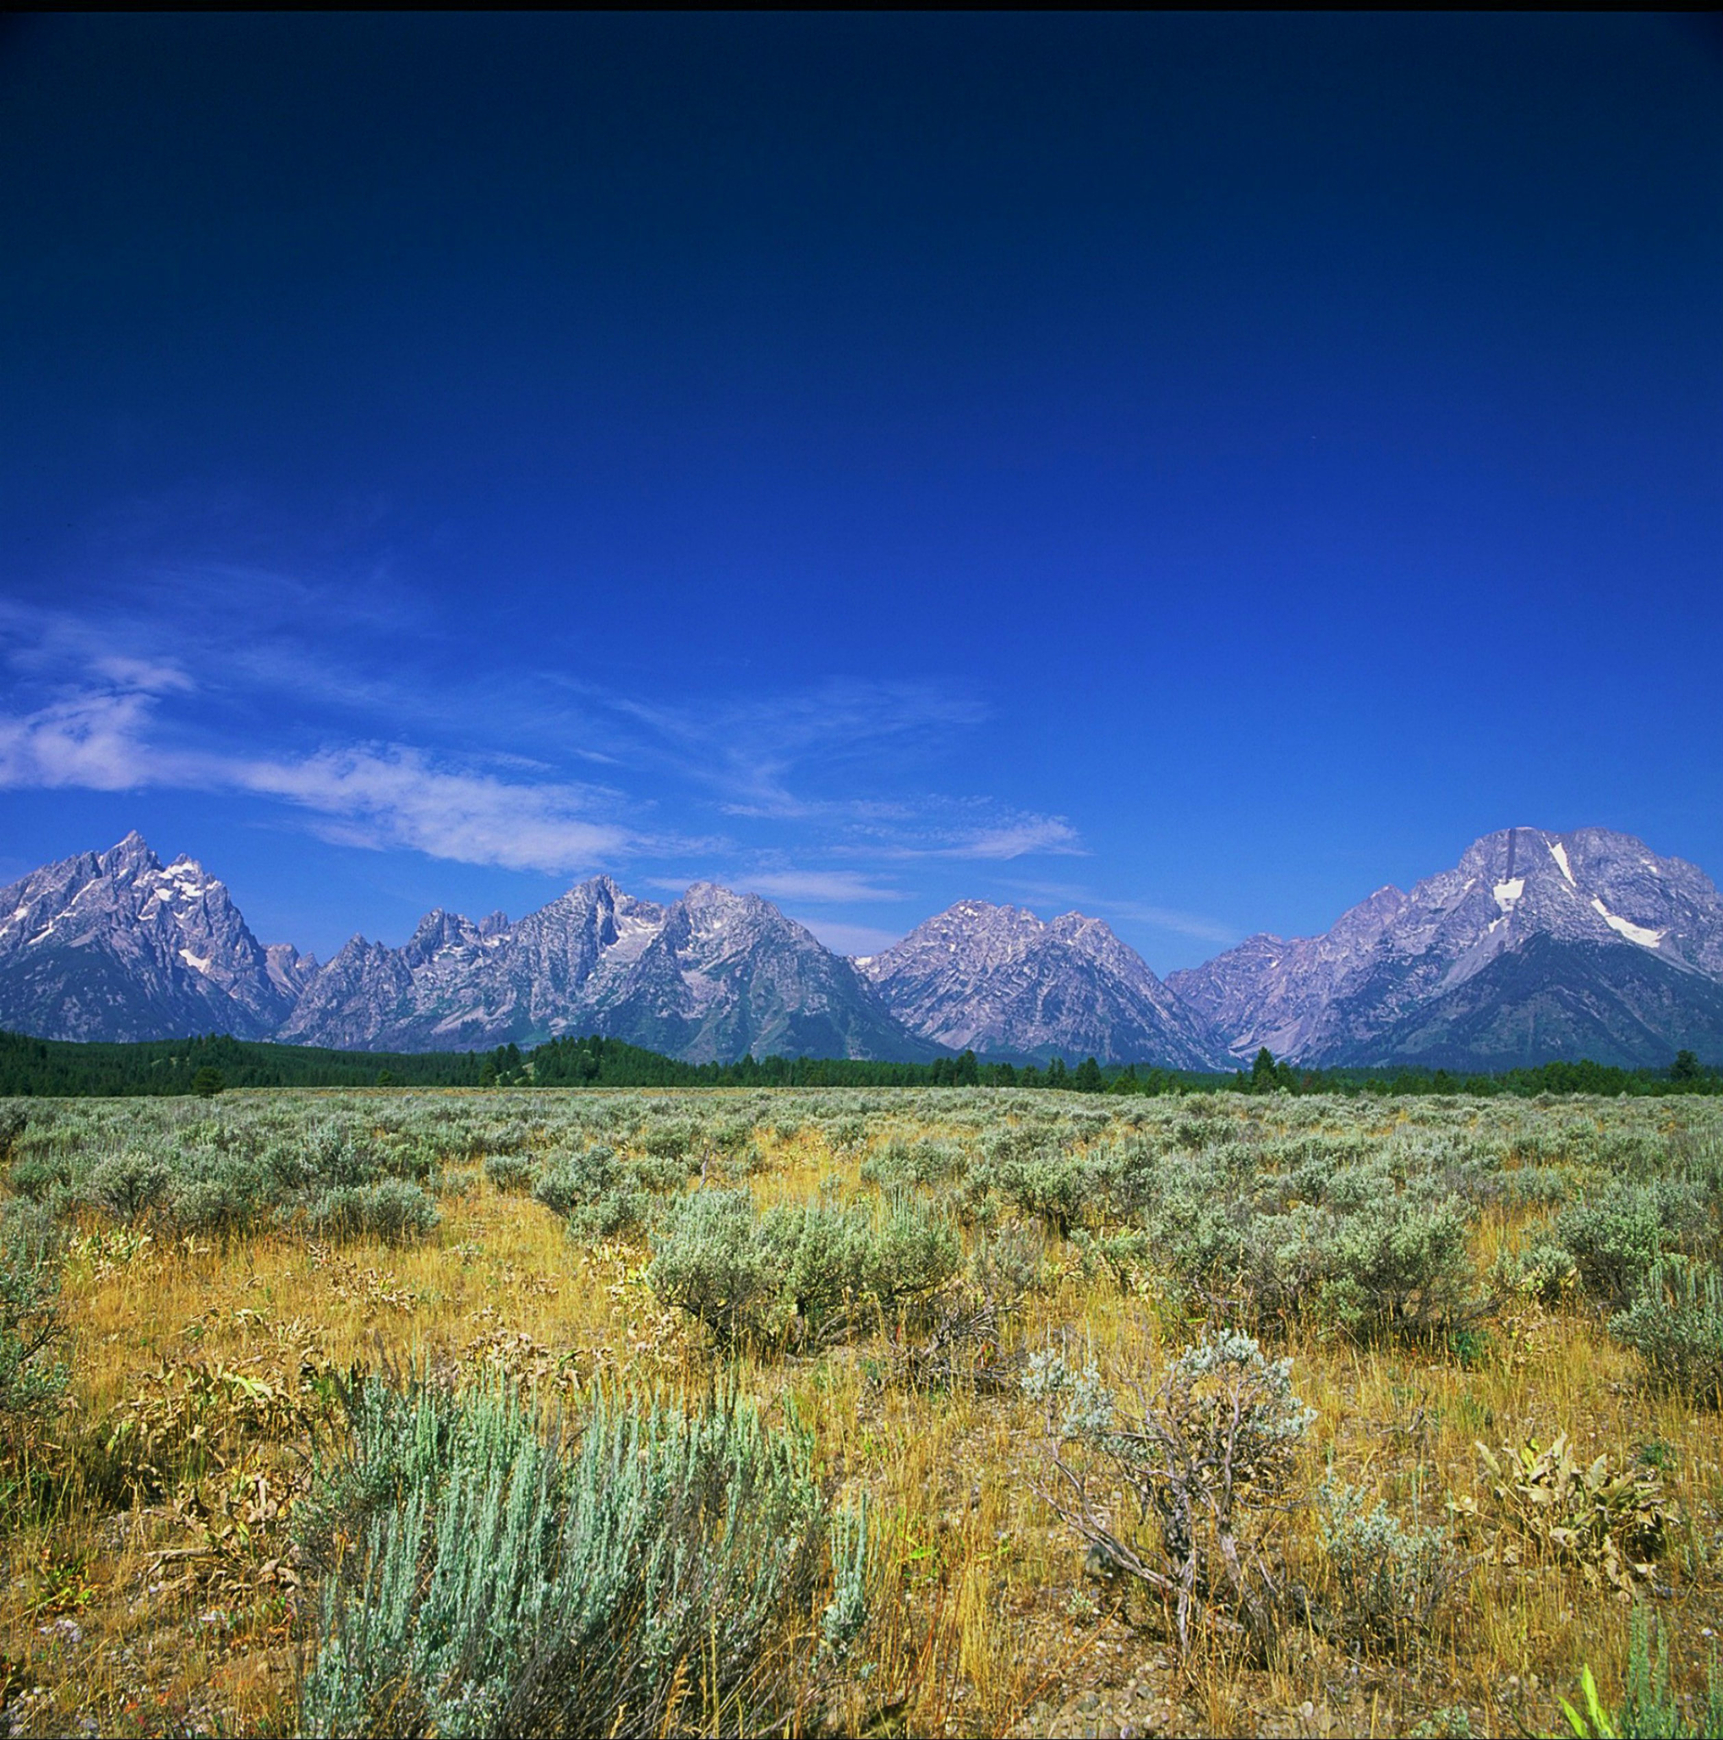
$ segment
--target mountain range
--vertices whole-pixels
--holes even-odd
[[[286,944],[260,945],[221,882],[186,856],[164,866],[140,836],[41,868],[0,892],[0,1027],[47,1038],[127,1041],[209,1031],[348,1049],[469,1050],[596,1031],[693,1062],[779,1054],[921,1060],[964,1049],[1023,1060],[1086,1056],[1188,1069],[1232,1068],[1262,1047],[1305,1066],[1504,1068],[1582,1056],[1628,1066],[1662,1066],[1682,1047],[1723,1063],[1723,901],[1704,872],[1621,833],[1510,828],[1478,839],[1455,866],[1412,887],[1379,889],[1320,936],[1290,940],[1263,934],[1163,981],[1099,919],[1073,912],[1046,922],[1019,908],[963,899],[879,954],[846,960],[762,898],[699,882],[668,904],[637,899],[599,875],[518,921],[432,911],[399,949],[356,937],[324,964]]]

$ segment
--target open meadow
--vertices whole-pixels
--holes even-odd
[[[1723,1101],[1698,1097],[1544,1100],[1207,1094],[1156,1098],[937,1088],[832,1092],[230,1092],[213,1099],[4,1101],[0,1717],[14,1733],[579,1732],[1492,1734],[1570,1732],[1560,1698],[1643,1732],[1705,1731],[1713,1635],[1723,1628],[1723,1290]]]

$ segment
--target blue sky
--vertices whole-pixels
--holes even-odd
[[[1611,825],[1723,876],[1723,46],[1704,20],[1621,16],[44,17],[0,25],[0,878],[140,828],[165,857],[187,850],[227,880],[257,933],[329,954],[353,931],[399,942],[429,906],[522,914],[595,870],[654,897],[706,878],[765,893],[840,948],[872,948],[964,894],[1104,916],[1162,972],[1260,929],[1309,934],[1377,886],[1435,872],[1493,827]]]

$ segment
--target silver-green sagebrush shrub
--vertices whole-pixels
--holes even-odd
[[[623,1396],[592,1400],[567,1434],[542,1430],[509,1390],[493,1383],[458,1400],[421,1393],[395,1418],[373,1408],[356,1419],[355,1463],[367,1472],[341,1490],[366,1501],[355,1510],[362,1540],[323,1581],[321,1643],[304,1683],[299,1717],[304,1732],[350,1735],[601,1734],[614,1737],[769,1731],[818,1703],[824,1667],[840,1658],[866,1622],[869,1577],[865,1517],[830,1508],[813,1473],[811,1441],[798,1429],[770,1430],[748,1400],[721,1392],[702,1413]],[[386,1452],[409,1452],[389,1490],[377,1479],[378,1449],[362,1439],[383,1418]]]
[[[1467,1244],[1467,1219],[1462,1206],[1453,1200],[1431,1203],[1400,1196],[1348,1216],[1335,1228],[1322,1282],[1323,1301],[1339,1322],[1355,1332],[1383,1331],[1421,1336],[1456,1326],[1476,1313],[1475,1278]]]
[[[962,1259],[961,1242],[954,1226],[943,1214],[904,1192],[892,1194],[872,1232],[860,1287],[887,1319],[903,1307],[930,1296],[957,1273]]]
[[[167,1192],[170,1175],[167,1163],[158,1155],[139,1149],[130,1149],[102,1158],[89,1168],[84,1181],[85,1197],[122,1220],[132,1220],[159,1202]]]
[[[982,1234],[974,1242],[968,1264],[970,1277],[979,1291],[994,1301],[1000,1311],[1011,1311],[1042,1284],[1047,1242],[1045,1231],[1036,1224],[1013,1221]]]
[[[24,1154],[12,1161],[7,1181],[12,1192],[33,1201],[45,1202],[69,1188],[73,1177],[73,1165],[70,1157],[63,1153]]]
[[[1682,1190],[1664,1185],[1618,1183],[1595,1199],[1571,1204],[1557,1219],[1557,1236],[1575,1260],[1586,1293],[1607,1307],[1620,1308],[1630,1303],[1664,1253],[1677,1247],[1683,1223],[1691,1218],[1691,1206]]]
[[[1715,1266],[1670,1258],[1651,1267],[1631,1307],[1612,1316],[1610,1332],[1639,1353],[1654,1381],[1706,1407],[1723,1407],[1723,1280]]]
[[[1321,1539],[1334,1577],[1337,1597],[1335,1617],[1343,1634],[1360,1643],[1378,1643],[1397,1649],[1427,1633],[1451,1594],[1458,1577],[1458,1562],[1443,1528],[1401,1524],[1381,1502],[1366,1510],[1364,1494],[1343,1482],[1328,1481],[1319,1493]]]
[[[440,1219],[434,1202],[419,1186],[403,1179],[385,1178],[371,1185],[334,1187],[313,1198],[304,1209],[304,1227],[316,1236],[331,1238],[376,1237],[388,1243],[407,1243],[427,1235]]]
[[[607,1143],[596,1143],[584,1149],[555,1156],[537,1172],[532,1187],[533,1197],[555,1212],[564,1214],[593,1200],[616,1185],[620,1170],[615,1150]]]
[[[641,1136],[640,1145],[646,1154],[659,1159],[680,1159],[688,1154],[698,1138],[698,1127],[690,1120],[680,1119],[650,1128]]]
[[[746,1335],[762,1333],[778,1327],[771,1321],[778,1313],[781,1277],[774,1269],[773,1259],[758,1236],[758,1217],[748,1188],[698,1190],[661,1204],[653,1231],[654,1254],[646,1278],[661,1301],[699,1320],[721,1346],[728,1347]]]
[[[862,1181],[880,1185],[889,1189],[938,1184],[963,1177],[968,1169],[968,1161],[962,1149],[954,1142],[927,1138],[912,1141],[896,1136],[861,1164]],[[840,1120],[840,1128],[847,1130],[858,1120]],[[847,1139],[852,1143],[857,1139],[852,1136]]]
[[[536,1199],[567,1218],[570,1234],[578,1239],[593,1240],[631,1232],[643,1223],[651,1206],[647,1187],[664,1188],[685,1182],[686,1166],[663,1158],[624,1161],[608,1143],[595,1143],[582,1150],[558,1155],[540,1170],[531,1188]]]
[[[1297,1494],[1299,1450],[1315,1416],[1292,1391],[1291,1360],[1268,1361],[1249,1335],[1219,1331],[1186,1350],[1152,1387],[1133,1383],[1128,1400],[1106,1387],[1093,1364],[1076,1372],[1057,1351],[1032,1356],[1022,1382],[1026,1394],[1046,1407],[1048,1481],[1037,1489],[1113,1574],[1128,1574],[1172,1607],[1181,1653],[1190,1650],[1192,1623],[1200,1617],[1267,1647],[1289,1607],[1289,1589],[1275,1526]],[[1134,1515],[1122,1514],[1111,1500],[1120,1493]]]
[[[495,1189],[507,1193],[524,1193],[532,1189],[538,1176],[538,1168],[529,1157],[519,1154],[491,1154],[486,1156],[484,1163],[485,1176]]]
[[[1553,1240],[1543,1239],[1518,1252],[1503,1252],[1495,1265],[1494,1278],[1497,1286],[1506,1292],[1547,1305],[1554,1305],[1578,1290],[1579,1284],[1578,1267],[1571,1252]]]
[[[33,1203],[14,1200],[0,1210],[0,1436],[15,1440],[57,1406],[70,1378],[67,1367],[52,1357],[65,1333],[59,1298],[64,1241],[50,1214]]]
[[[1049,1230],[1063,1236],[1097,1218],[1106,1197],[1107,1173],[1104,1161],[1075,1153],[1061,1144],[1053,1135],[1020,1129],[1005,1133],[991,1142],[987,1160],[975,1175],[977,1185],[984,1183],[1013,1208],[1041,1220]]]
[[[654,1256],[647,1279],[662,1300],[698,1319],[726,1347],[746,1337],[761,1342],[792,1336],[830,1342],[861,1328],[880,1326],[935,1294],[959,1269],[962,1246],[950,1221],[906,1194],[895,1194],[878,1215],[865,1206],[828,1203],[780,1204],[759,1214],[746,1188],[699,1190],[661,1205],[654,1231]]]
[[[1467,1241],[1469,1213],[1462,1199],[1398,1185],[1387,1168],[1354,1166],[1331,1172],[1320,1157],[1306,1157],[1287,1173],[1253,1173],[1248,1145],[1235,1143],[1213,1158],[1171,1164],[1155,1183],[1135,1222],[1141,1243],[1115,1232],[1094,1247],[1103,1256],[1108,1245],[1140,1266],[1147,1252],[1168,1277],[1208,1305],[1235,1311],[1248,1323],[1320,1314],[1355,1335],[1398,1334],[1425,1338],[1468,1321],[1480,1306]]]

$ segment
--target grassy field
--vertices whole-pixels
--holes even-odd
[[[490,1692],[531,1657],[545,1725],[559,1616],[592,1574],[545,1571],[548,1606],[485,1588],[508,1665],[441,1638],[493,1566],[435,1607],[462,1540],[527,1540],[554,1559],[613,1517],[624,1475],[659,1453],[618,1426],[659,1412],[664,1444],[729,1411],[742,1424],[701,1464],[708,1497],[652,1513],[682,1554],[675,1588],[581,1620],[606,1645],[605,1731],[1431,1734],[1561,1732],[1587,1666],[1608,1709],[1661,1696],[1661,1653],[1677,1720],[1703,1727],[1713,1633],[1723,1627],[1723,1458],[1716,1403],[1723,1362],[1723,1108],[1703,1099],[1397,1100],[1225,1095],[1148,1100],[959,1089],[855,1092],[230,1092],[215,1100],[0,1103],[7,1159],[0,1717],[17,1733],[284,1733],[357,1710],[372,1726],[484,1730]],[[396,1644],[354,1630],[393,1542],[404,1555]],[[1239,1423],[1227,1493],[1200,1452]],[[524,1437],[552,1446],[525,1522]],[[1627,1685],[1634,1627],[1651,1640],[1652,1672]],[[753,1655],[741,1669],[721,1661],[720,1624]],[[1186,1636],[1161,1576],[1191,1590]],[[1166,1523],[1194,1492],[1192,1528]]]

